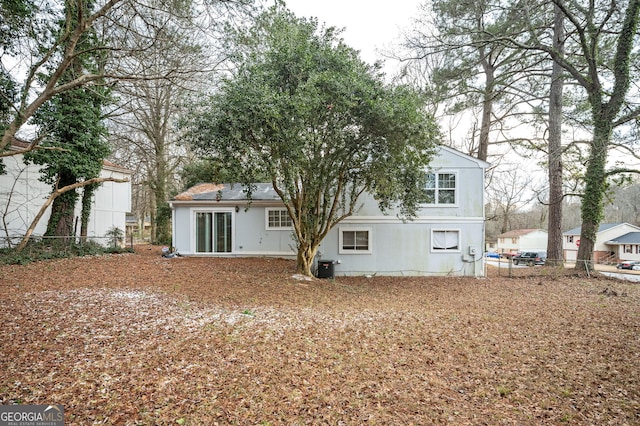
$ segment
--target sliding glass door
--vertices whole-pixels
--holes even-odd
[[[232,252],[232,212],[196,212],[196,253],[228,253]]]

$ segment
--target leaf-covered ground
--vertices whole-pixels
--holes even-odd
[[[0,266],[0,404],[63,404],[67,424],[160,424],[205,425],[376,424],[527,425],[550,424],[591,425],[640,425],[640,285],[605,279],[552,274],[539,267],[527,277],[449,278],[338,278],[334,280],[299,281],[293,278],[293,263],[285,260],[253,259],[161,258],[159,248],[146,246],[131,254],[49,261],[22,266]]]

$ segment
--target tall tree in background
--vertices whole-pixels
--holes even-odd
[[[297,270],[308,276],[319,245],[330,230],[356,210],[362,193],[371,192],[385,210],[399,203],[402,215],[412,217],[423,194],[425,170],[440,134],[432,118],[424,112],[423,101],[416,93],[405,87],[387,87],[376,69],[362,62],[355,51],[341,43],[335,28],[320,28],[315,20],[298,19],[288,11],[276,7],[261,16],[252,32],[240,34],[236,69],[232,78],[223,81],[219,91],[203,108],[204,112],[187,117],[189,137],[201,154],[218,159],[236,169],[249,193],[256,171],[269,175],[274,189],[282,200],[292,220],[298,249]]]
[[[107,99],[107,92],[104,87],[96,84],[91,87],[80,87],[61,93],[50,100],[36,113],[34,122],[39,125],[43,141],[40,149],[27,154],[25,160],[41,165],[41,179],[52,186],[52,193],[60,188],[98,177],[104,160],[110,151],[105,138],[105,128],[102,122],[102,111]],[[97,74],[103,65],[104,57],[100,50],[101,44],[94,32],[88,31],[77,42],[76,47],[88,53],[76,56],[60,80],[63,84],[74,80],[86,73]],[[74,211],[79,195],[75,190],[65,192],[54,200],[45,235],[67,238],[75,234],[74,223]],[[79,3],[68,1],[65,5],[65,14],[71,18],[60,21],[60,31],[73,31],[73,27],[79,25],[79,16],[87,15],[92,7],[92,3]],[[90,198],[96,186],[90,185],[84,188],[86,201],[82,204],[85,209],[90,208]],[[84,211],[82,217],[88,220],[88,212]],[[67,48],[63,43],[61,50]]]
[[[549,203],[547,254],[547,265],[563,265],[564,255],[562,245],[562,211],[564,194],[563,181],[563,148],[562,141],[563,93],[564,81],[563,76],[564,70],[555,60],[552,67],[549,102],[548,131],[548,174],[549,190],[548,205]],[[558,7],[554,5],[553,47],[559,57],[564,57],[564,16]]]
[[[433,0],[431,10],[424,6],[424,15],[417,22],[418,26],[406,37],[405,44],[412,62],[433,61],[429,95],[449,105],[447,114],[465,113],[468,118],[470,110],[479,109],[480,124],[474,128],[478,133],[471,136],[474,140],[470,154],[487,161],[492,130],[499,132],[501,142],[507,137],[506,130],[518,115],[518,104],[532,101],[533,91],[525,80],[527,68],[533,74],[541,58],[512,48],[494,40],[489,34],[516,30],[524,27],[521,16],[502,6],[488,1],[456,0]]]
[[[618,171],[607,169],[608,154],[611,147],[614,128],[627,124],[639,117],[640,109],[627,98],[631,81],[630,67],[638,62],[637,51],[639,39],[637,32],[640,9],[640,0],[609,1],[606,8],[599,2],[580,2],[553,0],[568,27],[567,36],[572,44],[572,55],[565,55],[551,44],[546,44],[537,37],[524,41],[514,37],[508,40],[519,48],[546,52],[582,89],[591,110],[592,131],[586,168],[584,193],[582,197],[582,211],[581,242],[577,256],[576,269],[591,268],[597,232],[603,217],[604,197],[609,175]],[[531,2],[521,5],[529,16],[535,16],[533,8],[540,6]],[[495,35],[500,39],[504,35]]]
[[[155,41],[144,50],[131,55],[127,59],[129,66],[140,70],[138,74],[145,78],[119,83],[115,90],[122,103],[110,119],[110,128],[117,161],[135,171],[139,190],[148,194],[148,205],[137,206],[137,214],[144,218],[148,215],[150,219],[152,243],[169,244],[171,240],[171,213],[167,200],[180,189],[179,177],[182,168],[192,159],[188,149],[181,141],[181,136],[176,123],[188,100],[197,94],[211,90],[212,75],[226,58],[227,53],[217,44],[223,33],[223,22],[230,27],[234,16],[243,17],[252,11],[251,1],[214,1],[207,6],[208,13],[203,19],[193,17],[196,3],[191,1],[170,3],[173,19],[169,20],[164,13],[151,13],[146,18]],[[164,75],[163,79],[154,78],[155,75]],[[144,36],[149,37],[148,31]]]
[[[150,78],[120,84],[117,89],[118,95],[123,102],[117,114],[111,117],[114,133],[113,141],[121,158],[128,152],[129,158],[123,158],[123,164],[137,163],[130,166],[135,168],[139,176],[145,176],[139,181],[150,191],[151,203],[148,211],[152,228],[151,237],[153,243],[167,244],[171,242],[170,211],[166,205],[171,191],[177,190],[175,176],[185,157],[184,149],[178,146],[179,137],[176,131],[175,121],[192,89],[197,84],[196,77],[207,66],[202,63],[201,49],[194,40],[189,37],[190,32],[168,23],[154,25],[157,29],[156,42],[143,52],[129,59],[140,64],[143,73],[150,76],[174,73],[176,75],[162,80]],[[149,16],[150,20],[163,18],[158,16]]]

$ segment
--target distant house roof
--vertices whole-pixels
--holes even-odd
[[[498,235],[498,238],[513,238],[518,237],[532,233],[538,231],[546,232],[546,231],[539,229],[517,229],[519,230],[514,230]]]
[[[599,228],[598,229],[598,233],[602,232],[615,227],[618,226],[625,224],[623,223],[612,223],[608,224],[600,224]],[[580,235],[581,233],[581,227],[578,227],[565,232],[563,233],[566,235]]]
[[[18,138],[14,137],[11,143],[10,149],[15,151],[26,150],[32,147],[32,143]],[[127,168],[119,165],[107,160],[103,160],[103,167],[110,170],[119,171],[124,173],[133,174],[133,170]]]
[[[132,174],[134,173],[134,171],[125,167],[119,165],[107,160],[103,160],[103,165],[104,169],[118,171],[125,173]]]
[[[628,233],[623,235],[615,238],[609,241],[607,241],[607,244],[640,244],[640,232],[630,232]]]
[[[176,201],[244,201],[248,199],[246,191],[244,186],[240,184],[224,184],[204,183],[193,186],[184,192],[177,195],[172,199]],[[280,201],[280,198],[273,188],[272,183],[256,183],[252,189],[251,199],[262,201]]]

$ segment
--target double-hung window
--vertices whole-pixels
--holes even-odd
[[[424,193],[424,204],[441,205],[456,205],[457,175],[455,172],[439,172],[437,173],[428,173],[426,176],[426,183]]]

